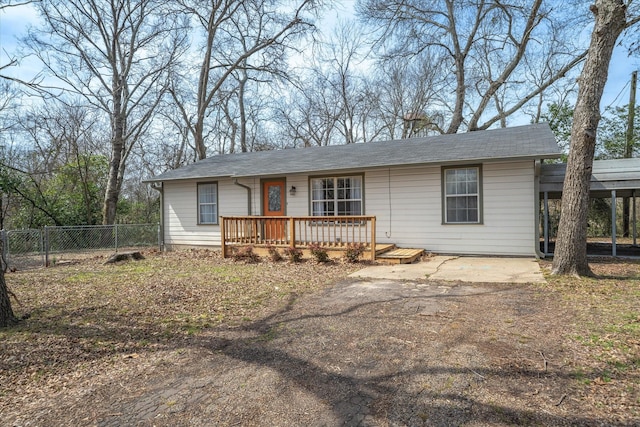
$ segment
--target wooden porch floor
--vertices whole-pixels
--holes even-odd
[[[396,248],[395,244],[382,244],[376,243],[376,257],[381,254],[385,253],[392,250]]]
[[[397,248],[394,244],[376,244],[376,261],[388,264],[406,264],[414,262],[424,254],[424,249]]]

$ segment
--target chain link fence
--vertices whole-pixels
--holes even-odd
[[[160,247],[161,237],[159,224],[118,224],[114,225],[74,226],[45,227],[41,229],[15,230],[0,230],[0,236],[2,243],[2,255],[9,269],[25,269],[51,265],[63,261],[70,261],[93,255],[97,252],[114,252],[132,250],[138,248]]]

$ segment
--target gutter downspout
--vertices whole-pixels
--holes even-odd
[[[251,187],[248,186],[243,184],[239,183],[237,178],[232,182],[236,185],[246,189],[247,190],[248,202],[248,211],[247,215],[252,215],[251,191]]]
[[[160,196],[160,219],[159,228],[160,226],[159,235],[160,233],[159,239],[160,251],[163,252],[165,251],[165,247],[164,224],[164,193],[163,182],[152,182],[150,185],[151,188],[159,192]]]
[[[545,258],[545,254],[540,251],[540,233],[539,229],[540,219],[540,182],[541,168],[542,160],[534,160],[534,206],[535,210],[534,221],[535,250],[536,258],[541,259]]]

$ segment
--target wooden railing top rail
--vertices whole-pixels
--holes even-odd
[[[220,218],[224,220],[227,219],[231,220],[240,219],[282,219],[305,220],[310,220],[315,221],[322,220],[326,221],[349,220],[357,219],[358,220],[373,220],[376,216],[360,215],[342,215],[340,216],[221,216]]]

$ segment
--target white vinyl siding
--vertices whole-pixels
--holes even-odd
[[[536,232],[535,216],[534,161],[529,161],[482,163],[482,224],[462,224],[451,226],[442,223],[443,202],[442,197],[442,171],[440,166],[420,166],[370,170],[365,173],[367,213],[377,217],[376,239],[380,243],[393,243],[400,247],[422,248],[435,253],[473,255],[510,255],[535,256]]]
[[[198,201],[198,224],[218,224],[218,213],[217,190],[217,183],[197,183]]]
[[[366,203],[366,213],[376,216],[376,238],[379,243],[393,243],[400,247],[421,248],[437,253],[449,254],[510,255],[534,256],[536,242],[534,161],[485,162],[480,166],[482,171],[481,224],[460,224],[453,226],[443,224],[442,169],[441,165],[427,166],[405,166],[351,171],[333,176],[359,176],[362,180],[362,201]],[[165,241],[168,246],[203,246],[214,247],[220,245],[220,225],[202,227],[197,225],[198,215],[196,180],[164,182],[164,225]],[[232,179],[218,179],[218,216],[247,215],[247,190],[233,183]],[[311,177],[307,174],[286,175],[287,191],[292,185],[298,189],[295,195],[286,195],[286,215],[297,216],[309,215],[311,208]],[[252,215],[261,215],[261,177],[241,178],[238,182],[251,187]]]
[[[313,178],[310,180],[311,192],[311,216],[330,216],[363,215],[363,193],[362,176],[346,176],[344,177],[331,177]]]
[[[197,182],[193,180],[164,182],[164,222],[163,227],[165,243],[168,247],[218,247],[220,243],[220,225],[209,225],[205,227],[198,225],[198,201]],[[217,181],[218,211],[218,218],[222,216],[247,215],[248,203],[247,190],[234,184],[230,179],[221,179]],[[252,203],[253,210],[252,215],[260,215],[260,198],[259,179],[254,178],[239,181],[251,187]]]

